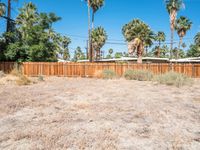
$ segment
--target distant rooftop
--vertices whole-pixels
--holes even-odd
[[[163,58],[147,57],[143,57],[142,60],[146,62],[153,62],[153,61],[157,62],[157,61],[161,62],[165,62],[180,63],[200,63],[200,57],[186,58],[178,59],[174,59],[170,60],[169,58]],[[132,61],[136,62],[137,60],[137,58],[129,57],[123,57],[121,58],[116,58],[108,59],[104,59],[96,61],[94,62],[113,62],[128,61]],[[77,62],[89,62],[89,60],[80,60]],[[69,62],[71,61],[67,61],[59,59],[58,62]]]

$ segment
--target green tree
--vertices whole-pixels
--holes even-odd
[[[0,17],[4,15],[6,11],[6,9],[5,11],[6,7],[4,3],[0,2]]]
[[[34,4],[30,2],[31,3],[25,3],[25,5],[21,8],[19,10],[20,12],[16,19],[16,23],[18,26],[18,30],[22,35],[22,39],[23,41],[28,39],[30,35],[30,29],[31,31],[33,27],[37,22],[38,19],[39,21],[39,14],[37,13],[37,9],[35,5]]]
[[[178,60],[179,56],[179,51],[182,49],[180,49],[182,44],[183,38],[186,34],[189,29],[190,31],[192,24],[192,22],[187,18],[182,16],[176,20],[176,23],[175,28],[179,37],[180,40],[179,41],[178,49],[176,57]]]
[[[199,46],[200,46],[200,32],[198,32],[195,37],[194,40],[195,40],[195,44]]]
[[[170,52],[170,56],[172,59],[172,52],[173,48],[174,36],[175,22],[176,22],[177,12],[184,6],[183,1],[184,0],[165,0],[166,6],[166,8],[169,14],[170,18],[170,23],[171,37]]]
[[[142,63],[142,57],[146,41],[152,42],[154,38],[154,35],[149,26],[142,21],[136,19],[123,26],[122,31],[123,34],[125,38],[128,43],[128,45],[129,55],[133,55],[133,54],[135,51],[136,50],[138,58],[138,63]]]
[[[115,58],[119,58],[123,57],[123,53],[121,52],[116,52],[115,54]]]
[[[160,31],[156,34],[155,38],[157,42],[158,40],[158,45],[156,55],[158,57],[160,57],[160,52],[161,42],[165,42],[166,38],[166,36],[164,32]]]
[[[186,48],[188,46],[184,43],[182,43],[181,47],[184,48]]]
[[[75,51],[73,61],[75,61],[75,62],[79,60],[84,60],[85,58],[85,56],[81,49],[82,48],[78,46]]]
[[[57,21],[60,20],[56,16],[56,15],[52,13],[48,14],[44,13],[38,13],[36,6],[33,3],[29,2],[31,3],[27,3],[21,8],[16,20],[16,28],[14,32],[9,32],[5,34],[6,39],[9,39],[9,43],[6,48],[5,55],[7,59],[7,60],[18,61],[57,61],[57,59],[60,47],[61,42],[58,42],[61,37],[61,36],[53,31],[52,24]]]
[[[105,28],[99,27],[97,28],[95,28],[92,32],[91,36],[92,40],[92,47],[94,51],[95,49],[96,54],[96,58],[97,60],[100,59],[100,51],[101,49],[104,45],[107,39],[107,35],[105,30],[103,29]]]
[[[108,51],[110,56],[112,57],[113,51],[113,49],[111,47]]]
[[[173,54],[173,58],[177,58],[177,54],[179,57],[179,58],[183,58],[187,55],[185,53],[182,49],[178,49],[177,47],[175,48],[174,48],[172,52]]]
[[[63,54],[63,60],[70,60],[70,56],[69,49],[68,47],[71,42],[71,41],[68,37],[64,36],[62,39],[62,43],[61,46],[62,44]]]
[[[187,53],[187,57],[200,57],[200,46],[196,45],[192,44],[194,45],[191,45]]]
[[[187,53],[187,56],[190,57],[200,57],[200,32],[199,32],[195,35],[194,40],[194,44],[190,45],[190,47]]]

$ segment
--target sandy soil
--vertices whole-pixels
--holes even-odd
[[[128,150],[175,149],[196,150],[200,149],[200,80],[197,80],[193,86],[180,88],[154,84],[150,82],[127,81],[123,79],[114,80],[56,78],[45,78],[45,82],[41,82],[26,86],[19,86],[12,84],[0,85],[0,149],[13,150],[45,149],[49,150],[68,149],[72,150],[85,149],[99,150],[103,149],[110,150],[117,149]]]

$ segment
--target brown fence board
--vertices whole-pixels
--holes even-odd
[[[200,78],[200,64],[162,64],[164,63],[156,64],[143,64],[113,63],[70,63],[62,62],[64,63],[36,62],[25,62],[21,64],[23,69],[23,74],[29,76],[37,76],[41,75],[48,76],[55,76],[76,77],[100,77],[102,71],[107,69],[115,71],[117,75],[121,77],[125,72],[125,71],[130,69],[135,70],[147,70],[151,71],[155,74],[162,74],[171,71],[175,71],[179,73],[185,74],[191,77]],[[0,62],[0,70],[4,71],[5,73],[9,73],[13,68],[15,63],[13,62]]]
[[[13,69],[15,64],[14,62],[0,62],[0,71],[2,71],[6,73],[10,73]]]

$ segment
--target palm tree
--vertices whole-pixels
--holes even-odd
[[[87,2],[88,10],[88,50],[87,51],[89,52],[86,52],[90,54],[86,56],[88,57],[89,55],[89,59],[91,63],[93,61],[92,58],[93,54],[91,48],[92,47],[91,44],[91,33],[90,18],[90,13],[91,3],[90,5],[91,1],[92,0],[84,0]]]
[[[182,43],[181,47],[184,48],[186,48],[188,46],[184,43]]]
[[[148,54],[148,48],[150,48],[153,44],[154,37],[153,32],[147,36],[145,41],[144,46],[146,50],[146,57]]]
[[[177,59],[179,56],[179,50],[180,50],[184,35],[185,36],[187,32],[187,31],[191,29],[192,23],[189,19],[183,16],[182,16],[176,20],[175,28],[178,34],[180,41],[179,39],[178,51],[176,57]]]
[[[93,48],[96,52],[96,58],[97,60],[100,59],[100,51],[101,49],[104,45],[107,39],[107,35],[105,30],[103,29],[105,28],[99,27],[97,28],[95,28],[92,32],[91,36],[92,40],[92,50]]]
[[[103,6],[104,2],[104,0],[84,0],[87,2],[88,6],[88,38],[89,36],[88,41],[88,47],[90,62],[94,61],[93,60],[93,54],[94,56],[93,52],[94,53],[92,49],[93,48],[91,40],[93,39],[91,39],[91,35],[90,20],[90,9],[91,7],[93,11],[92,16],[92,31],[94,28],[94,16],[97,11]]]
[[[164,42],[166,38],[166,36],[164,32],[160,31],[159,31],[155,37],[156,41],[158,41],[158,48],[156,53],[158,58],[159,56],[160,58],[160,50],[161,42]]]
[[[27,29],[28,30],[36,23],[38,18],[37,9],[35,5],[32,3],[30,2],[26,4],[25,5],[24,7],[20,9],[20,13],[16,19],[16,24],[19,25],[20,25],[19,31],[22,33],[22,39],[26,39],[28,37],[28,33]]]
[[[94,16],[97,11],[104,5],[104,0],[90,0],[90,4],[92,9],[92,31],[94,28]]]
[[[68,47],[71,42],[71,41],[68,37],[64,36],[62,39],[62,45],[61,43],[63,50],[63,60],[69,60],[70,58],[69,48]]]
[[[113,49],[111,47],[108,51],[111,56],[113,53]]]
[[[136,19],[123,26],[122,31],[123,34],[125,38],[128,43],[128,45],[129,55],[133,55],[133,54],[135,51],[136,50],[138,58],[138,63],[142,63],[142,57],[145,45],[145,43],[150,42],[152,42],[154,38],[154,35],[149,26],[142,21]]]
[[[0,17],[4,15],[6,11],[6,9],[5,11],[6,7],[4,3],[0,3]]]
[[[195,37],[194,40],[195,40],[195,44],[199,46],[200,46],[200,32],[198,32]]]
[[[183,6],[184,5],[183,0],[165,0],[167,10],[169,14],[170,18],[170,22],[171,38],[170,53],[170,58],[172,58],[173,43],[174,41],[174,31],[175,25],[177,14],[177,13]]]

